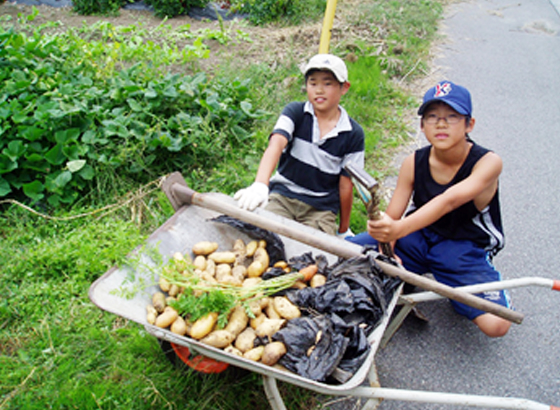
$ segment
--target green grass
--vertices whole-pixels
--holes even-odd
[[[95,280],[145,241],[146,237],[174,213],[164,194],[160,190],[146,194],[149,189],[109,168],[95,182],[92,191],[81,196],[71,209],[53,209],[37,203],[33,207],[55,218],[47,219],[13,204],[0,202],[0,409],[229,409],[269,409],[260,377],[254,374],[205,376],[170,364],[157,341],[140,326],[99,309],[88,299],[88,289]],[[340,13],[353,28],[367,34],[332,44],[332,51],[344,57],[354,54],[358,58],[348,62],[352,87],[341,103],[366,130],[367,170],[380,180],[395,171],[386,167],[395,150],[408,138],[407,119],[417,103],[417,96],[408,95],[398,84],[421,75],[427,61],[429,45],[436,35],[435,28],[442,10],[440,1],[372,1],[339,5]],[[221,66],[214,67],[212,75],[226,82],[234,78],[251,79],[249,94],[254,106],[271,114],[253,122],[247,147],[226,152],[213,165],[180,170],[190,186],[199,191],[218,191],[230,194],[252,182],[269,133],[279,111],[288,101],[304,99],[298,54],[287,43],[286,58],[276,64],[248,64],[241,58],[223,59]],[[306,390],[282,383],[280,387],[288,409],[318,409],[323,399]],[[351,226],[355,232],[364,229],[366,217],[362,204],[355,200]],[[114,203],[123,205],[112,212],[93,212]],[[162,32],[166,38],[178,38],[167,28]],[[222,138],[219,129],[208,129],[217,139]],[[73,219],[69,217],[83,213],[93,213],[89,216]],[[124,33],[118,29],[99,25],[114,33]],[[161,40],[156,30],[148,34]],[[82,34],[86,36],[92,31],[84,29]],[[188,66],[196,71],[197,63]],[[4,17],[0,22],[9,23]]]

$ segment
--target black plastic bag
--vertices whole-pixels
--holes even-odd
[[[229,216],[221,215],[211,219],[209,221],[223,223],[229,225],[237,229],[246,234],[253,239],[258,240],[264,239],[267,245],[266,249],[270,259],[270,265],[272,265],[278,261],[284,261],[286,260],[284,243],[278,235],[272,232]]]
[[[382,283],[382,287],[385,294],[386,300],[391,300],[394,293],[396,289],[403,281],[399,278],[389,276],[383,273],[380,267],[375,263],[374,266],[376,273],[381,279]],[[364,245],[362,253],[365,255],[376,260],[382,261],[389,264],[399,267],[399,265],[394,258],[393,260],[387,256],[382,254],[377,251],[377,246],[369,245]]]
[[[302,308],[308,308],[321,313],[328,314],[332,313],[336,314],[349,325],[360,325],[365,328],[366,335],[377,325],[386,312],[387,304],[382,282],[376,271],[375,261],[369,257],[355,257],[341,262],[329,269],[328,280],[325,285],[315,288],[307,288],[287,294],[291,301]]]
[[[329,316],[333,324],[335,332],[339,333],[348,338],[349,342],[342,358],[337,368],[344,371],[350,375],[354,374],[362,364],[371,350],[371,346],[368,342],[364,328],[357,325],[349,325],[336,314],[332,314]]]
[[[315,381],[325,381],[340,363],[349,342],[348,338],[335,331],[331,320],[323,315],[313,317],[307,316],[290,320],[285,327],[274,334],[271,339],[283,342],[287,349],[287,353],[280,359],[279,363],[297,374]]]

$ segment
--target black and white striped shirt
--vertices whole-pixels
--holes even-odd
[[[287,197],[298,199],[320,210],[329,210],[337,214],[340,206],[339,187],[340,175],[347,175],[344,166],[349,163],[353,163],[363,168],[364,164],[364,133],[362,127],[350,117],[344,109],[339,106],[341,114],[338,122],[335,128],[322,138],[312,104],[308,102],[292,102],[284,108],[277,122],[271,135],[276,133],[285,136],[288,140],[288,144],[280,158],[277,171],[270,181],[270,192],[278,193]]]

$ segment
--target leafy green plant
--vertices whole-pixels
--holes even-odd
[[[288,24],[296,25],[304,21],[317,19],[324,13],[326,5],[326,0],[311,0],[307,1],[303,0],[236,0],[232,2],[232,10],[238,11],[247,15],[250,22],[256,25],[262,25],[274,22],[284,22]]]
[[[210,79],[203,73],[192,75],[166,74],[162,77],[157,67],[162,64],[173,64],[177,58],[174,51],[165,52],[164,47],[149,43],[143,49],[135,36],[124,46],[118,40],[118,32],[108,25],[98,27],[105,34],[100,41],[85,41],[74,31],[54,36],[45,35],[38,29],[29,35],[22,31],[0,29],[0,41],[4,44],[0,56],[7,66],[0,76],[0,198],[13,191],[22,193],[33,201],[45,199],[52,205],[75,202],[85,190],[91,189],[97,174],[109,169],[142,181],[178,169],[207,167],[225,157],[232,149],[242,147],[250,136],[247,126],[265,113],[255,109],[250,101],[247,81]],[[204,49],[198,37],[192,47]],[[141,55],[150,55],[154,58],[148,62]],[[113,37],[113,42],[103,41],[107,37]],[[190,59],[190,53],[182,58]]]
[[[107,15],[114,14],[125,4],[126,0],[73,0],[72,5],[75,12],[82,15],[92,15],[96,14],[101,15]]]
[[[193,7],[205,7],[209,2],[209,0],[147,0],[146,3],[150,5],[154,8],[154,14],[159,17],[163,18],[170,17],[168,18],[174,17],[185,14]]]

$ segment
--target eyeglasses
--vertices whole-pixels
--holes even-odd
[[[442,119],[448,124],[456,124],[465,119],[465,116],[457,114],[450,114],[446,116],[442,117],[440,117],[434,114],[429,114],[423,118],[424,122],[431,125],[435,125],[436,124]]]

